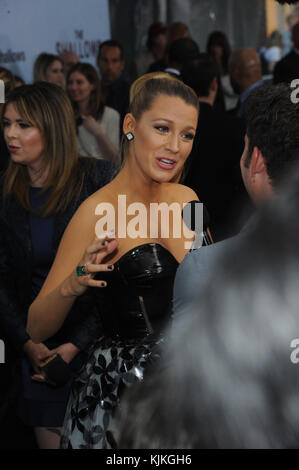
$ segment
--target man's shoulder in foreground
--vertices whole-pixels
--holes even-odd
[[[237,241],[240,235],[238,235],[229,239],[218,242],[212,245],[202,247],[187,254],[180,265],[177,271],[174,284],[173,309],[173,314],[175,318],[181,311],[191,304],[194,297],[205,285],[210,275],[214,265],[218,259],[231,245]]]

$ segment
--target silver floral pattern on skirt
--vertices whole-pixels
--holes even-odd
[[[137,340],[121,340],[102,337],[89,349],[88,358],[77,379],[74,381],[66,413],[61,447],[65,449],[109,449],[117,448],[117,444],[114,438],[114,412],[119,403],[122,394],[125,388],[137,381],[143,379],[145,367],[159,359],[159,346],[163,339],[147,338],[141,342]]]

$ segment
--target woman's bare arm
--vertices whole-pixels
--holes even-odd
[[[76,276],[76,266],[88,263],[87,271],[98,272],[107,270],[107,266],[101,264],[105,257],[116,248],[117,242],[112,240],[103,244],[103,240],[95,240],[94,224],[96,220],[93,209],[94,205],[88,199],[80,207],[71,220],[60,243],[58,251],[53,264],[45,282],[39,294],[29,309],[28,315],[27,330],[33,341],[39,343],[55,334],[61,327],[77,296],[83,294],[88,287],[104,287],[101,281],[96,281],[90,276]]]

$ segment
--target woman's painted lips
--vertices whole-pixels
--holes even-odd
[[[8,147],[9,151],[13,153],[19,150],[19,147],[11,146],[9,145]]]
[[[157,161],[158,166],[164,169],[170,170],[174,168],[176,164],[176,161],[171,159],[161,157],[157,157],[159,158],[156,158],[156,163]]]

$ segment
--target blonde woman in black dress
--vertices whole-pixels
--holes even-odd
[[[40,341],[52,334],[60,328],[77,297],[88,293],[93,296],[95,305],[102,322],[103,333],[90,350],[88,358],[74,386],[65,419],[62,446],[66,448],[108,448],[117,446],[113,436],[114,421],[113,414],[124,388],[142,377],[146,365],[155,359],[157,346],[161,341],[161,334],[170,316],[173,279],[178,265],[187,253],[193,233],[183,232],[178,237],[174,228],[168,222],[169,234],[162,233],[163,217],[158,220],[157,226],[151,226],[151,206],[155,203],[177,204],[180,222],[183,204],[198,198],[188,187],[176,183],[191,150],[198,119],[198,99],[192,90],[180,81],[162,72],[141,76],[131,87],[130,110],[124,120],[123,131],[126,139],[123,150],[124,162],[122,169],[114,180],[83,203],[71,221],[65,233],[50,273],[37,299],[30,307],[28,329],[35,341]],[[115,209],[115,233],[99,239],[103,233],[103,208]],[[122,219],[124,214],[119,203],[119,195],[126,198],[127,220]],[[136,224],[136,207],[143,215]],[[145,232],[140,236],[141,224]]]

